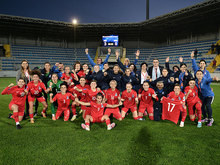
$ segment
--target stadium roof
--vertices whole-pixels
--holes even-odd
[[[1,35],[10,36],[19,36],[31,38],[40,38],[48,40],[61,40],[74,41],[74,37],[76,41],[99,41],[102,35],[106,35],[115,34],[119,35],[121,40],[135,40],[160,42],[164,42],[169,37],[175,36],[176,38],[180,38],[186,35],[193,34],[191,35],[215,31],[218,32],[220,25],[220,0],[210,0],[212,1],[207,1],[170,13],[151,19],[138,23],[100,23],[96,24],[92,23],[86,24],[79,24],[74,27],[74,25],[70,23],[42,19],[38,19],[25,17],[6,15],[0,15],[0,27]]]

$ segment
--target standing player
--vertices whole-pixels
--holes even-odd
[[[147,114],[148,112],[149,118],[150,120],[154,120],[154,115],[153,102],[153,98],[157,100],[158,100],[158,99],[154,90],[151,88],[150,87],[149,83],[145,81],[143,84],[143,88],[139,90],[138,99],[139,97],[140,103],[138,115],[138,120],[144,120],[143,117],[143,115],[146,109],[147,109]]]
[[[119,103],[120,98],[121,100],[120,96],[120,92],[117,88],[116,90],[117,83],[116,80],[112,80],[110,81],[110,85],[111,89],[110,87],[109,89],[105,91],[105,96],[107,100],[107,104],[112,105],[120,104]],[[106,108],[105,113],[108,117],[112,114],[113,114],[113,118],[114,116],[117,120],[121,121],[122,119],[122,117],[118,107],[114,108]]]
[[[41,104],[42,102],[43,107],[43,111],[41,113],[44,118],[46,118],[46,111],[47,107],[48,107],[45,99],[43,95],[42,94],[42,90],[44,90],[46,94],[47,92],[48,94],[49,89],[46,90],[46,88],[43,82],[40,81],[40,75],[41,75],[40,71],[36,70],[33,70],[31,73],[33,81],[29,82],[27,85],[26,93],[27,91],[28,93],[29,110],[30,122],[33,123],[34,123],[33,108],[35,99],[37,99]]]
[[[12,119],[13,117],[16,123],[16,127],[17,129],[21,129],[23,127],[21,127],[19,122],[23,119],[25,108],[26,97],[25,88],[25,84],[24,79],[20,78],[19,78],[17,82],[17,86],[13,86],[15,85],[12,83],[7,87],[3,90],[1,94],[4,95],[9,94],[7,95],[12,94],[12,99],[9,105],[9,109],[13,111]]]
[[[202,127],[201,118],[201,112],[202,114],[201,109],[202,105],[201,101],[198,96],[198,89],[195,85],[195,80],[193,79],[192,78],[189,82],[189,87],[188,85],[185,89],[185,94],[186,100],[188,107],[189,114],[191,122],[192,121],[196,120],[195,119],[195,113],[193,108],[195,107],[197,109],[198,121],[197,127],[199,128]]]
[[[70,72],[70,68],[71,67],[67,66],[65,67],[65,71],[62,75],[61,80],[64,81],[69,85],[74,81],[72,80],[74,80],[78,81],[78,77],[74,70],[73,71],[72,69],[73,73]]]
[[[91,115],[87,115],[85,119],[85,125],[83,122],[81,125],[82,128],[88,131],[90,131],[90,122],[96,123],[94,122],[96,122],[100,123],[105,121],[107,126],[107,130],[110,130],[115,127],[115,123],[112,123],[111,125],[109,117],[107,115],[103,115],[104,111],[104,108],[107,107],[111,108],[115,108],[121,105],[121,103],[116,105],[110,105],[106,103],[102,103],[103,101],[103,95],[102,93],[98,93],[96,97],[96,102],[92,102],[92,101],[89,103],[82,102],[77,99],[77,97],[75,101],[80,104],[86,106],[91,106]]]
[[[138,104],[138,102],[137,93],[132,89],[132,85],[131,83],[127,83],[126,86],[126,90],[122,92],[122,97],[121,101],[123,101],[124,107],[123,107],[121,112],[122,118],[123,120],[125,117],[125,116],[129,109],[130,109],[133,115],[133,117],[136,121],[138,118],[137,112],[137,108],[136,104]]]
[[[196,73],[196,79],[197,77],[196,84],[197,86],[201,95],[202,105],[202,110],[203,118],[202,122],[208,122],[207,126],[212,126],[212,125],[214,121],[212,114],[212,110],[211,105],[213,101],[214,97],[214,94],[210,86],[211,82],[214,80],[218,81],[218,79],[217,77],[211,78],[206,78],[203,73],[203,71],[199,70]],[[207,119],[207,115],[208,113],[208,117]]]
[[[56,101],[58,102],[58,107],[55,118],[57,119],[55,120],[59,119],[59,118],[64,111],[64,121],[68,121],[69,120],[70,112],[69,106],[70,104],[70,100],[75,100],[74,96],[70,93],[66,93],[67,89],[67,85],[66,83],[62,83],[60,86],[61,93],[57,93],[54,97],[55,98],[52,98],[53,94],[51,92],[50,97],[50,102],[52,103]]]
[[[184,127],[185,117],[186,119],[187,113],[187,112],[185,104],[185,96],[181,91],[180,85],[179,84],[175,84],[174,89],[175,90],[169,93],[167,98],[172,100],[173,101],[180,101],[182,104],[181,109],[182,113],[181,117],[182,117],[180,124],[180,127]]]

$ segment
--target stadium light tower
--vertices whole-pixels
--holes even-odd
[[[73,26],[74,30],[74,51],[75,61],[76,59],[76,29],[78,22],[78,20],[74,18],[72,21]]]
[[[150,19],[149,18],[149,0],[146,0],[146,20]]]

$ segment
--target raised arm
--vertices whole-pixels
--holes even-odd
[[[86,47],[85,52],[89,61],[93,68],[96,64],[91,58],[88,52],[88,47],[87,49]]]
[[[139,58],[140,52],[140,50],[137,50],[136,55],[136,57],[134,61],[134,63],[136,66]]]
[[[103,65],[108,62],[108,60],[111,54],[111,50],[112,49],[108,48],[108,56],[107,54],[105,61],[104,59]]]
[[[194,51],[192,51],[191,54],[192,67],[194,71],[194,73],[198,71],[199,69],[194,58]]]
[[[117,51],[115,51],[116,56],[116,60],[119,66],[123,71],[124,72],[126,68],[121,62],[119,58],[119,52]]]
[[[9,86],[8,84],[8,88],[7,86],[2,92],[1,95],[11,94],[11,91],[10,90],[14,85],[12,82]]]
[[[75,97],[75,102],[85,106],[90,106],[92,104],[84,102],[78,100],[80,99],[76,98]]]

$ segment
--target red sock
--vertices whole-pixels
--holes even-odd
[[[42,112],[45,113],[46,113],[46,109],[43,109]]]
[[[14,112],[13,115],[15,122],[19,122],[18,113],[19,112]]]
[[[123,120],[125,117],[122,117]]]
[[[195,121],[195,118],[192,119],[190,118],[191,121]]]
[[[31,117],[29,118],[33,118],[33,113],[28,115]]]
[[[85,123],[86,126],[90,126],[90,123]]]
[[[180,121],[184,122],[186,118],[187,114],[186,110],[183,110],[182,115],[182,120]]]
[[[136,119],[137,121],[138,117],[133,117],[135,121]]]
[[[143,118],[143,116],[138,116],[138,119]]]
[[[154,117],[153,116],[149,116],[150,121],[151,120],[154,120]]]
[[[198,122],[201,122],[201,113],[202,115],[201,105],[197,103],[195,107],[196,107],[198,116]]]
[[[106,125],[112,124],[110,122],[110,119],[108,119],[104,122],[106,122]]]
[[[76,115],[76,106],[74,105],[75,106],[71,106],[72,110],[72,114],[75,115]]]

